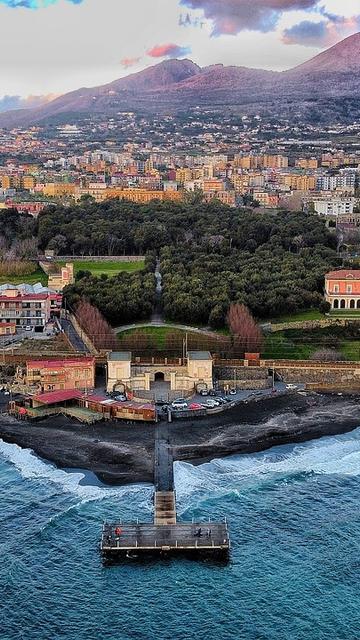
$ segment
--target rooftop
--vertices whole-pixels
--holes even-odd
[[[114,351],[110,353],[108,357],[109,361],[131,361],[132,357],[132,353],[130,352],[116,352]]]
[[[60,402],[64,402],[69,400],[80,399],[83,395],[80,391],[72,389],[74,390],[65,390],[49,392],[45,393],[41,393],[34,396],[34,400],[42,403],[47,405],[56,404]]]
[[[57,360],[31,360],[27,361],[27,367],[34,369],[44,369],[63,368],[64,366],[71,367],[85,366],[89,366],[94,364],[94,358],[90,357],[82,357],[77,358],[73,358]]]
[[[341,270],[329,272],[325,276],[325,278],[329,280],[338,279],[349,279],[360,280],[360,270],[358,269],[339,269]]]
[[[189,351],[188,354],[188,358],[192,360],[212,360],[212,357],[209,351]]]
[[[32,285],[23,283],[21,284],[16,284],[16,285],[8,283],[0,285],[0,294],[6,291],[11,290],[18,290],[22,295],[39,294],[43,294],[54,293],[48,287],[44,287],[40,282]]]

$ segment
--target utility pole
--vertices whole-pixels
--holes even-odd
[[[274,391],[275,387],[275,364],[273,360],[272,375],[272,388]]]

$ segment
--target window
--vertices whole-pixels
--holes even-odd
[[[339,285],[334,285],[334,289],[333,292],[335,293],[339,293]]]
[[[351,294],[352,292],[352,285],[347,285],[346,288],[346,293]]]

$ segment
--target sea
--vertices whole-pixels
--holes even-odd
[[[262,453],[218,459],[196,467],[185,463],[175,463],[175,478],[179,517],[183,520],[227,517],[232,541],[231,558],[228,565],[179,559],[141,562],[132,559],[123,565],[107,567],[102,564],[98,546],[103,521],[112,519],[152,521],[152,485],[139,485],[111,488],[103,486],[90,473],[58,469],[18,446],[0,441],[0,640],[359,640],[360,633],[360,428],[349,433],[294,445],[277,447]]]

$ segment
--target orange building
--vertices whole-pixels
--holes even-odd
[[[0,336],[9,335],[14,335],[16,332],[16,324],[11,322],[1,322],[0,320]]]
[[[325,300],[330,303],[332,309],[360,309],[360,270],[346,269],[341,269],[341,270],[330,272],[325,275]]]
[[[40,385],[42,392],[64,390],[89,390],[95,388],[95,359],[91,357],[81,357],[61,360],[33,361],[27,361],[27,368],[26,379],[28,385]]]
[[[142,189],[102,188],[87,188],[78,188],[76,191],[76,199],[79,200],[84,195],[91,195],[98,203],[108,199],[117,198],[128,200],[139,203],[147,203],[153,200],[168,201],[181,201],[183,197],[183,193],[176,191],[153,191]]]

